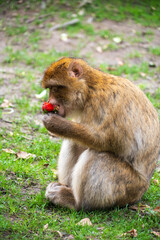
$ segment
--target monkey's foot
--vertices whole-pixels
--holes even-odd
[[[72,189],[63,185],[62,185],[59,183],[53,182],[48,185],[46,189],[45,196],[47,199],[56,205],[64,206],[67,207],[71,208],[75,208],[75,200],[72,191]]]

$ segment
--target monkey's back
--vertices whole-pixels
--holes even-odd
[[[109,151],[112,152],[121,157],[131,164],[134,168],[149,180],[150,180],[155,168],[160,144],[160,126],[157,112],[145,94],[136,86],[133,83],[126,79],[108,74],[105,74],[95,70],[96,78],[101,80],[92,86],[90,82],[90,96],[86,105],[86,110],[88,113],[88,119],[81,120],[89,124],[92,118],[92,125],[97,128],[97,131],[102,133],[102,138],[106,134],[110,136],[110,147]]]

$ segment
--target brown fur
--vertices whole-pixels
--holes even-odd
[[[59,196],[56,189],[56,195],[58,199],[56,201],[49,197],[46,190],[46,196],[54,203],[78,209],[90,209],[110,207],[117,205],[122,206],[133,203],[139,200],[148,187],[155,168],[159,149],[160,127],[157,113],[153,106],[142,91],[128,80],[123,78],[107,74],[90,67],[87,63],[80,59],[68,58],[64,58],[54,63],[45,72],[42,82],[42,87],[50,89],[49,101],[60,105],[59,115],[53,114],[49,114],[45,115],[43,121],[46,128],[51,132],[63,138],[69,139],[64,141],[60,154],[58,167],[60,183],[69,186],[69,188],[59,184]],[[66,192],[68,188],[69,193],[69,199],[72,194],[73,199],[72,204],[68,204],[68,198]],[[49,186],[50,190],[54,192],[54,187]],[[64,118],[68,116],[71,120]],[[62,193],[65,187],[65,194]]]

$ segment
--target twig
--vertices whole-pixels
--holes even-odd
[[[8,121],[1,118],[0,119],[1,122],[5,122],[10,124],[15,123],[15,124],[19,124],[19,122],[17,121]]]
[[[25,136],[23,134],[22,137],[28,140],[32,140],[33,139]]]
[[[48,13],[50,14],[46,14],[38,16],[32,18],[27,20],[26,22],[27,24],[32,22],[37,19],[41,19],[47,17],[51,15],[53,15],[53,13]]]
[[[8,123],[12,124],[13,122],[5,120],[1,118],[0,117],[0,121],[7,123]]]
[[[62,28],[64,28],[68,26],[73,25],[81,21],[78,19],[74,19],[72,20],[67,22],[63,24],[58,24],[51,28],[50,31],[56,30]]]

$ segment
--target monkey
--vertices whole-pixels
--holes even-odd
[[[160,145],[160,127],[158,115],[152,104],[143,92],[135,85],[130,81],[124,78],[105,73],[90,66],[84,59],[65,57],[53,63],[45,71],[42,81],[42,88],[49,88],[49,103],[59,105],[58,114],[49,113],[44,115],[43,120],[44,125],[48,131],[63,139],[58,161],[58,182],[52,182],[46,187],[45,197],[54,204],[72,209],[88,211],[98,209],[108,209],[116,206],[123,207],[127,205],[133,204],[140,200],[143,195],[148,188],[156,166]]]

